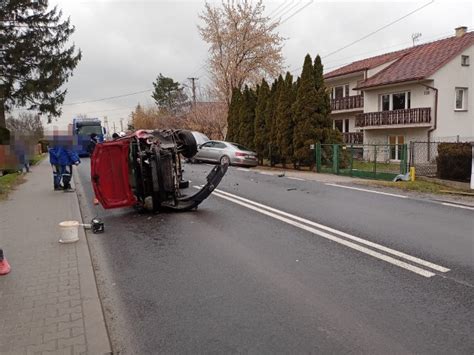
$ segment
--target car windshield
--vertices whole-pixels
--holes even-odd
[[[78,129],[77,133],[80,135],[89,135],[93,133],[98,134],[98,135],[102,134],[102,129],[100,125],[85,125],[87,126],[82,126],[78,127]]]
[[[250,149],[242,145],[236,143],[232,143],[230,144],[240,150],[247,151],[251,151]]]

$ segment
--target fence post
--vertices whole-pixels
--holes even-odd
[[[401,152],[402,154],[400,168],[400,173],[402,174],[406,174],[407,172],[407,145],[403,143]]]
[[[315,149],[316,159],[316,169],[318,173],[321,173],[321,143],[316,143]]]
[[[350,166],[350,175],[352,178],[353,174],[353,144],[351,144]]]
[[[333,155],[333,165],[332,170],[334,174],[339,174],[339,162],[338,164],[339,158],[339,146],[338,144],[334,144],[332,145]]]
[[[377,145],[374,145],[374,168],[373,170],[374,174],[374,178],[376,178],[377,168],[376,169],[377,161]]]

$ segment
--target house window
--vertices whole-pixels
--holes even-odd
[[[455,110],[461,110],[459,111],[466,110],[467,110],[466,100],[467,96],[467,89],[465,88],[456,88],[455,91]]]
[[[349,85],[348,84],[344,86],[345,88],[345,97],[351,96],[349,94]]]
[[[334,123],[335,124],[335,128],[339,130],[340,133],[344,132],[343,126],[344,122],[343,120],[335,120]]]
[[[349,132],[349,119],[345,119],[345,132]]]
[[[407,109],[411,108],[411,92],[401,92],[397,93],[386,94],[380,95],[380,107],[381,111],[396,110],[403,109]]]
[[[467,55],[462,55],[461,58],[461,65],[464,66],[469,66],[469,56]]]
[[[402,155],[402,149],[404,142],[404,136],[389,136],[388,138],[388,142],[390,146],[390,160],[400,160],[403,158]]]
[[[382,95],[381,100],[381,107],[382,111],[389,111],[390,109],[390,95]]]
[[[340,99],[344,97],[344,90],[343,86],[338,86],[334,88],[334,93],[335,99]]]

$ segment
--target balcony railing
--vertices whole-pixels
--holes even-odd
[[[414,108],[412,109],[405,109],[389,111],[373,112],[358,114],[356,116],[355,126],[358,127],[381,126],[406,125],[425,125],[431,123],[431,108]]]
[[[342,98],[336,99],[332,99],[331,102],[331,109],[332,111],[341,110],[347,110],[351,109],[362,108],[364,104],[364,99],[362,95],[357,95],[355,96],[349,96]]]
[[[346,144],[363,144],[363,133],[361,132],[349,132],[345,133],[342,133],[343,137],[343,143]]]

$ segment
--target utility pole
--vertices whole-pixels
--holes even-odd
[[[113,130],[115,134],[116,132],[115,120],[113,123]]]
[[[190,80],[192,84],[192,88],[193,102],[194,107],[196,103],[196,90],[195,81],[199,79],[200,78],[195,77],[191,77],[187,79]]]
[[[123,127],[123,118],[120,118],[120,122],[121,132],[125,131],[124,130]]]
[[[106,134],[107,137],[110,137],[110,132],[108,118],[107,116],[104,116],[104,126],[105,126],[107,131]]]

